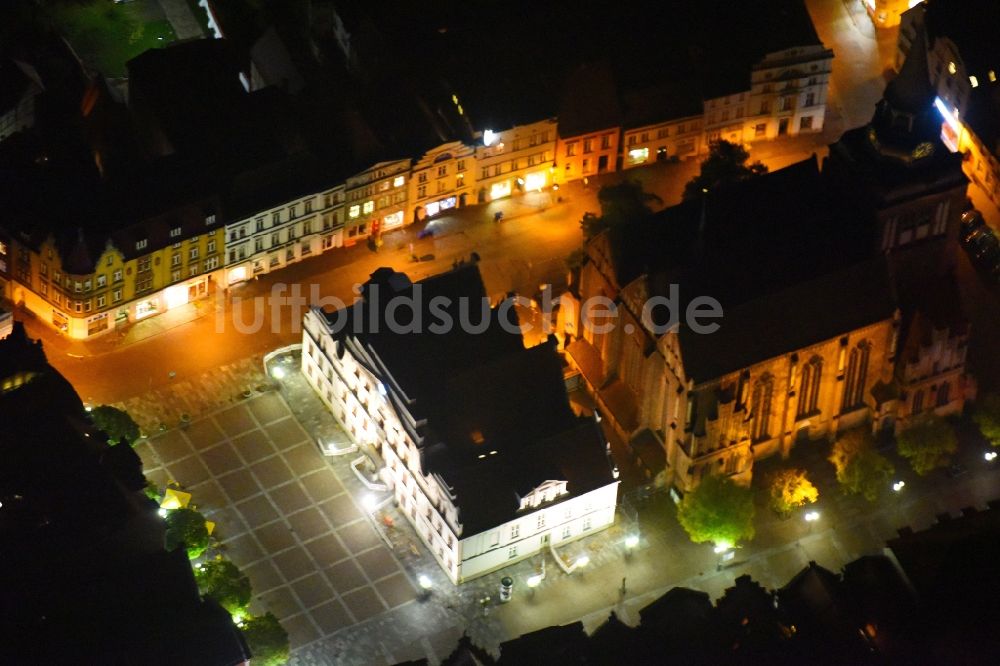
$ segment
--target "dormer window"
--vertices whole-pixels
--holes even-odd
[[[169,235],[171,238],[175,238],[180,236],[182,233],[182,228],[180,227],[175,227],[170,230]]]
[[[148,245],[148,239],[141,239],[141,240],[135,242],[135,248],[136,250],[140,250],[145,249]]]

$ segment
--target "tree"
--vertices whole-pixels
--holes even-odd
[[[740,485],[725,476],[709,475],[702,479],[699,485],[685,496],[678,509],[678,519],[694,543],[710,541],[719,544],[724,543],[735,545],[738,541],[752,539],[754,535],[754,507],[751,489]]]
[[[182,544],[186,547],[189,558],[194,559],[201,555],[207,547],[209,542],[209,536],[203,515],[195,510],[187,508],[178,508],[168,512],[165,519],[167,528],[165,545],[167,550],[172,551]]]
[[[251,652],[253,666],[278,666],[287,662],[289,658],[289,641],[287,633],[272,613],[267,613],[262,616],[252,617],[246,620],[241,628]]]
[[[835,466],[837,479],[845,493],[862,495],[869,501],[875,501],[888,484],[896,470],[891,462],[874,450],[874,438],[867,427],[862,426],[843,433],[834,444],[829,460]]]
[[[654,194],[644,191],[639,181],[622,181],[621,183],[603,186],[598,193],[598,199],[601,209],[601,216],[589,212],[584,214],[580,224],[586,241],[608,228],[647,217],[652,212],[650,205],[654,202],[661,204],[663,199]]]
[[[228,611],[233,614],[240,612],[244,613],[251,599],[252,591],[250,580],[236,565],[227,560],[218,558],[199,565],[195,570],[195,578],[201,595],[215,600]]]
[[[747,179],[767,172],[767,167],[758,160],[748,165],[749,153],[742,145],[722,140],[711,142],[709,156],[702,162],[699,174],[686,184],[683,196],[684,200],[696,199],[702,196],[706,190],[713,191],[720,187]]]
[[[1000,393],[992,393],[981,396],[976,403],[972,418],[985,438],[995,447],[1000,446]]]
[[[805,471],[800,469],[786,469],[775,474],[770,483],[770,503],[773,509],[779,513],[785,515],[789,514],[793,509],[818,500],[818,490],[809,480]]]
[[[957,450],[958,440],[954,429],[942,418],[932,413],[927,413],[916,418],[912,424],[897,436],[897,450],[901,456],[908,459],[915,472],[922,476],[937,468],[947,465],[950,456]]]
[[[94,408],[90,413],[91,419],[96,426],[107,434],[111,444],[126,443],[130,445],[136,441],[141,433],[138,425],[127,412],[108,405],[103,405]]]

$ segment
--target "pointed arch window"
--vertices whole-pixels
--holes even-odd
[[[820,357],[815,356],[804,365],[801,372],[801,388],[799,394],[799,398],[797,415],[801,418],[818,411],[818,401],[823,362]]]
[[[859,343],[849,354],[846,372],[842,405],[842,412],[850,411],[863,405],[870,356],[871,344],[866,340]]]
[[[946,381],[941,384],[937,390],[936,405],[940,407],[947,405],[950,400],[950,384]]]
[[[924,392],[922,389],[915,392],[913,399],[912,408],[912,414],[916,415],[920,414],[923,410],[924,396]]]
[[[751,398],[751,439],[756,441],[770,438],[769,429],[772,406],[773,388],[774,384],[773,377],[769,374],[765,374],[755,383]]]

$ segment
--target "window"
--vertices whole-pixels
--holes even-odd
[[[112,293],[112,298],[113,302],[117,302],[121,301],[122,297],[122,290],[120,289],[115,289]]]
[[[199,256],[199,248],[195,247],[189,249],[189,258],[192,260],[196,260]]]
[[[812,124],[813,118],[812,116],[803,116],[800,120],[800,130],[808,130],[812,128]]]
[[[74,292],[79,293],[82,291],[82,285],[80,281],[75,281],[74,284]]]
[[[263,239],[259,237],[254,239],[254,248],[255,252],[261,252],[263,249]]]
[[[171,266],[179,266],[181,263],[181,255],[178,253],[174,253],[171,257]]]
[[[100,288],[105,287],[107,283],[106,274],[99,274],[96,279],[97,287]]]
[[[199,272],[199,267],[197,263],[190,265],[188,272],[190,277],[194,277],[198,275],[200,271]]]
[[[863,341],[850,351],[845,378],[842,408],[845,412],[863,405],[870,353],[870,345],[867,341]]]
[[[297,217],[298,213],[297,204],[294,204],[288,207],[289,213],[289,219],[293,219]]]
[[[176,282],[180,280],[181,278],[181,272],[178,268],[177,270],[173,270],[171,274],[171,280],[172,282]]]
[[[519,525],[515,524],[511,526],[511,539],[515,539],[519,538]]]
[[[216,243],[215,239],[210,239],[207,243],[207,254],[211,254],[216,252]]]
[[[172,239],[173,238],[181,236],[182,232],[182,228],[180,227],[175,227],[170,230],[169,235]]]
[[[106,307],[106,296],[102,295],[101,295],[96,298],[96,304],[98,309]]]
[[[352,205],[349,209],[349,218],[353,219],[358,217],[360,214],[360,205]]]
[[[135,248],[136,250],[140,250],[145,249],[148,245],[148,239],[144,239],[137,241],[135,244]]]
[[[512,559],[517,557],[517,546],[513,546],[508,549],[508,559]]]
[[[946,381],[939,386],[937,391],[936,402],[937,406],[940,407],[946,406],[950,400],[950,384]]]
[[[418,198],[422,198],[426,197],[426,185],[422,185],[418,186]]]
[[[205,221],[206,225],[211,225],[215,223],[216,219],[216,215],[215,214],[211,214],[207,216],[206,215]]]
[[[428,178],[426,172],[421,172],[418,176],[418,183],[426,183]]]
[[[545,517],[544,513],[540,513],[537,517],[537,522],[536,529],[541,529],[545,527]]]
[[[760,115],[769,114],[771,111],[770,100],[763,100],[760,105]]]
[[[822,369],[822,358],[815,356],[802,367],[801,382],[798,405],[798,417],[801,418],[814,413],[817,411],[818,400]]]
[[[207,271],[213,270],[217,268],[219,264],[219,259],[216,255],[205,260],[205,265],[204,270]]]
[[[766,374],[757,381],[752,393],[750,407],[750,416],[752,420],[751,431],[752,440],[761,440],[769,438],[769,425],[772,408],[773,380],[770,374]]]
[[[583,519],[582,527],[584,531],[590,530],[592,525],[591,522],[591,518],[592,517],[588,516]]]
[[[583,144],[583,153],[585,154],[589,153],[593,151],[593,139],[584,139]]]
[[[465,164],[464,160],[458,160],[456,166],[456,171],[461,172],[465,170]]]
[[[117,283],[122,281],[122,269],[118,269],[114,271],[113,276],[113,282]]]
[[[755,137],[760,137],[766,135],[766,123],[759,123],[755,125]]]
[[[924,392],[922,389],[915,392],[914,395],[912,405],[912,414],[915,415],[921,414],[923,410],[924,396]]]
[[[566,157],[572,157],[576,155],[576,142],[568,142],[566,145]]]
[[[280,224],[280,212],[273,212],[272,215],[272,225],[275,225]]]
[[[312,231],[312,222],[313,221],[309,220],[303,223],[303,233],[307,235],[311,233]]]
[[[405,176],[398,176],[393,179],[393,187],[402,187],[405,183]]]
[[[304,212],[307,214],[312,212],[313,208],[313,204],[312,200],[306,200],[304,203]]]
[[[806,94],[805,102],[805,106],[810,107],[815,105],[815,94],[810,92]]]
[[[438,178],[447,176],[447,165],[442,165],[437,168],[437,176]]]
[[[258,217],[255,222],[255,231],[258,232],[262,231],[264,227],[264,218],[262,217]]]
[[[562,539],[566,539],[570,537],[571,535],[571,527],[567,525],[563,527],[561,537]]]
[[[280,232],[273,232],[271,236],[271,247],[274,247],[280,244]]]
[[[601,149],[609,149],[611,146],[611,134],[606,134],[601,136]],[[647,141],[648,139],[647,135],[643,133],[642,141]]]
[[[792,99],[789,97],[781,97],[779,103],[779,111],[788,111],[792,109]]]
[[[363,203],[363,211],[365,214],[369,214],[373,212],[375,207],[374,201],[370,200]]]

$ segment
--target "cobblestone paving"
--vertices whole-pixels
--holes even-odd
[[[160,432],[162,428],[171,428],[179,425],[185,413],[193,421],[204,415],[245,399],[244,392],[252,392],[269,387],[269,381],[263,374],[261,357],[255,356],[217,368],[192,378],[174,382],[114,405],[127,411],[140,426],[143,432],[153,436]]]

